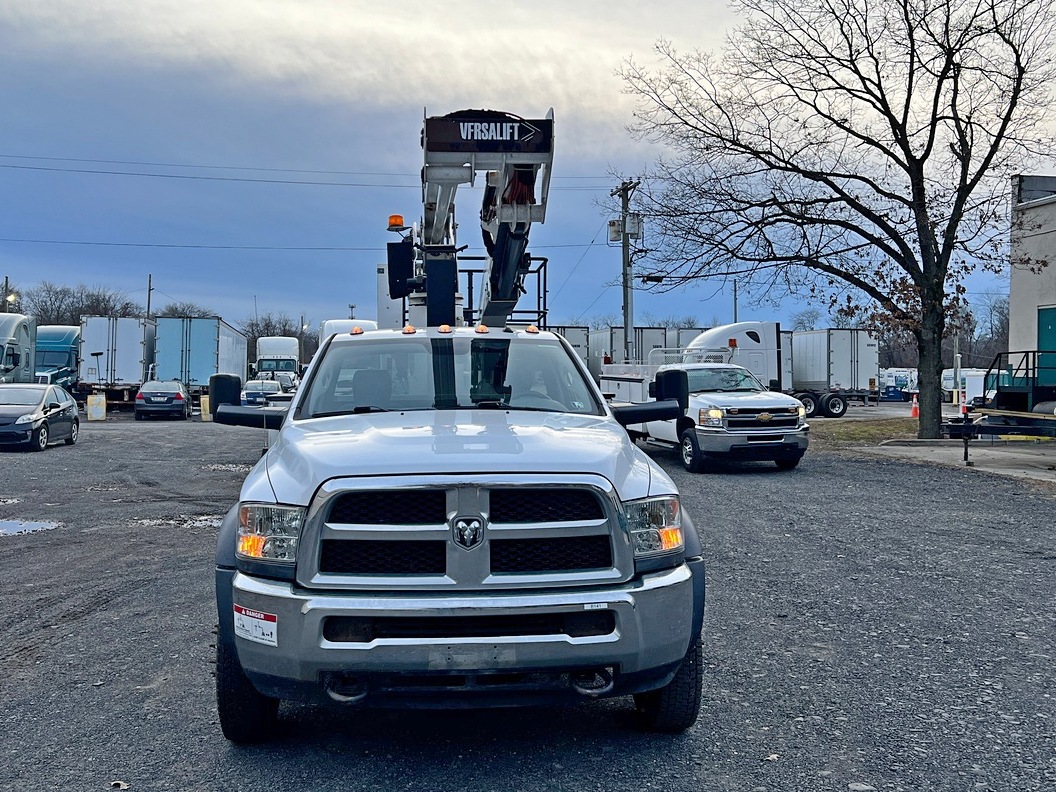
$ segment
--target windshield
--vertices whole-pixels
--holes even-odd
[[[365,335],[333,342],[314,372],[298,410],[298,417],[312,417],[378,410],[413,410],[489,408],[537,410],[601,415],[602,407],[566,349],[557,339],[516,336],[508,338],[472,338],[461,336],[430,338],[424,336],[371,338]]]
[[[70,365],[70,352],[59,350],[38,350],[36,354],[35,365],[38,368],[53,367],[64,367]]]
[[[15,387],[9,388],[5,387],[0,389],[0,404],[7,405],[30,406],[36,405],[42,400],[44,389],[32,388]]]
[[[179,392],[181,388],[179,383],[175,381],[147,381],[140,389],[141,391],[162,392]]]
[[[250,380],[245,383],[244,390],[248,391],[267,392],[279,392],[281,389],[278,382],[271,380],[264,381],[258,380]]]
[[[739,368],[701,369],[691,369],[688,372],[689,389],[691,393],[714,391],[760,391],[765,390],[759,381],[748,370]]]
[[[274,372],[278,371],[295,372],[297,368],[296,360],[292,359],[262,359],[258,361],[258,370],[262,372]]]

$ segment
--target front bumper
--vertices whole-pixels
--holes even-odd
[[[703,563],[697,558],[691,564],[643,576],[635,581],[605,589],[497,593],[477,596],[308,592],[291,584],[250,577],[232,570],[218,570],[218,595],[225,593],[223,575],[229,576],[231,600],[218,596],[223,639],[233,640],[243,669],[261,692],[279,698],[318,703],[338,698],[352,689],[365,706],[477,706],[523,704],[576,697],[569,679],[599,669],[611,669],[614,685],[602,695],[620,695],[658,688],[670,680],[693,641],[698,640],[703,599]],[[360,641],[330,641],[323,634],[328,618],[406,618],[422,622],[432,618],[494,619],[517,625],[518,619],[579,613],[609,611],[614,627],[607,634],[572,637],[566,634],[490,635],[486,637],[391,637]],[[259,615],[267,629],[253,640],[246,637],[245,622],[238,632],[231,626],[234,611]]]
[[[35,426],[34,424],[10,424],[5,426],[0,427],[0,445],[17,445],[30,443]]]
[[[733,432],[723,429],[713,429],[697,426],[695,430],[699,447],[702,452],[709,455],[722,455],[753,460],[770,460],[781,458],[802,456],[807,451],[809,440],[809,426],[793,430],[779,430],[775,432]]]

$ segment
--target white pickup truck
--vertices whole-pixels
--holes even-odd
[[[681,732],[696,721],[701,698],[704,567],[700,540],[669,476],[628,438],[625,425],[680,415],[686,387],[681,377],[660,378],[660,388],[676,398],[616,408],[606,403],[582,361],[563,338],[534,328],[444,327],[343,333],[325,340],[287,408],[220,405],[215,422],[278,429],[276,440],[247,476],[239,499],[221,525],[216,558],[218,711],[223,734],[234,742],[264,741],[273,731],[280,699],[346,706],[503,706],[632,695],[642,724],[656,731]]]
[[[681,417],[628,426],[633,438],[679,446],[684,467],[690,472],[702,472],[713,469],[715,462],[722,460],[774,461],[780,469],[794,469],[807,450],[809,431],[803,403],[792,396],[767,390],[748,369],[734,364],[700,362],[696,363],[669,363],[655,367],[655,372],[684,371],[688,378],[689,394],[687,411]],[[637,371],[604,375],[601,388],[611,392],[616,400],[636,403],[648,400],[652,376]]]

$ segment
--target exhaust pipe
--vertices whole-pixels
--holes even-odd
[[[612,666],[594,670],[574,673],[570,676],[570,685],[573,690],[581,695],[592,698],[609,693],[614,688],[614,675]]]
[[[327,675],[324,685],[325,691],[332,700],[344,704],[354,704],[363,700],[370,693],[367,684],[355,677],[348,677],[336,675]]]

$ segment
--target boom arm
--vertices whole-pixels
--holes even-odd
[[[421,256],[418,275],[403,293],[425,290],[431,325],[434,317],[454,317],[454,284],[440,283],[458,275],[454,263],[457,251],[454,200],[459,185],[474,183],[477,171],[488,172],[480,216],[483,240],[488,255],[480,321],[490,324],[505,324],[524,290],[523,283],[530,261],[527,250],[529,228],[533,222],[544,222],[553,154],[553,109],[542,119],[528,120],[503,112],[480,110],[461,111],[444,116],[426,118],[422,135],[424,162],[422,173],[423,216],[419,244]],[[404,257],[405,271],[408,248],[389,245]],[[450,305],[431,306],[434,300]],[[397,296],[390,281],[390,295]]]

